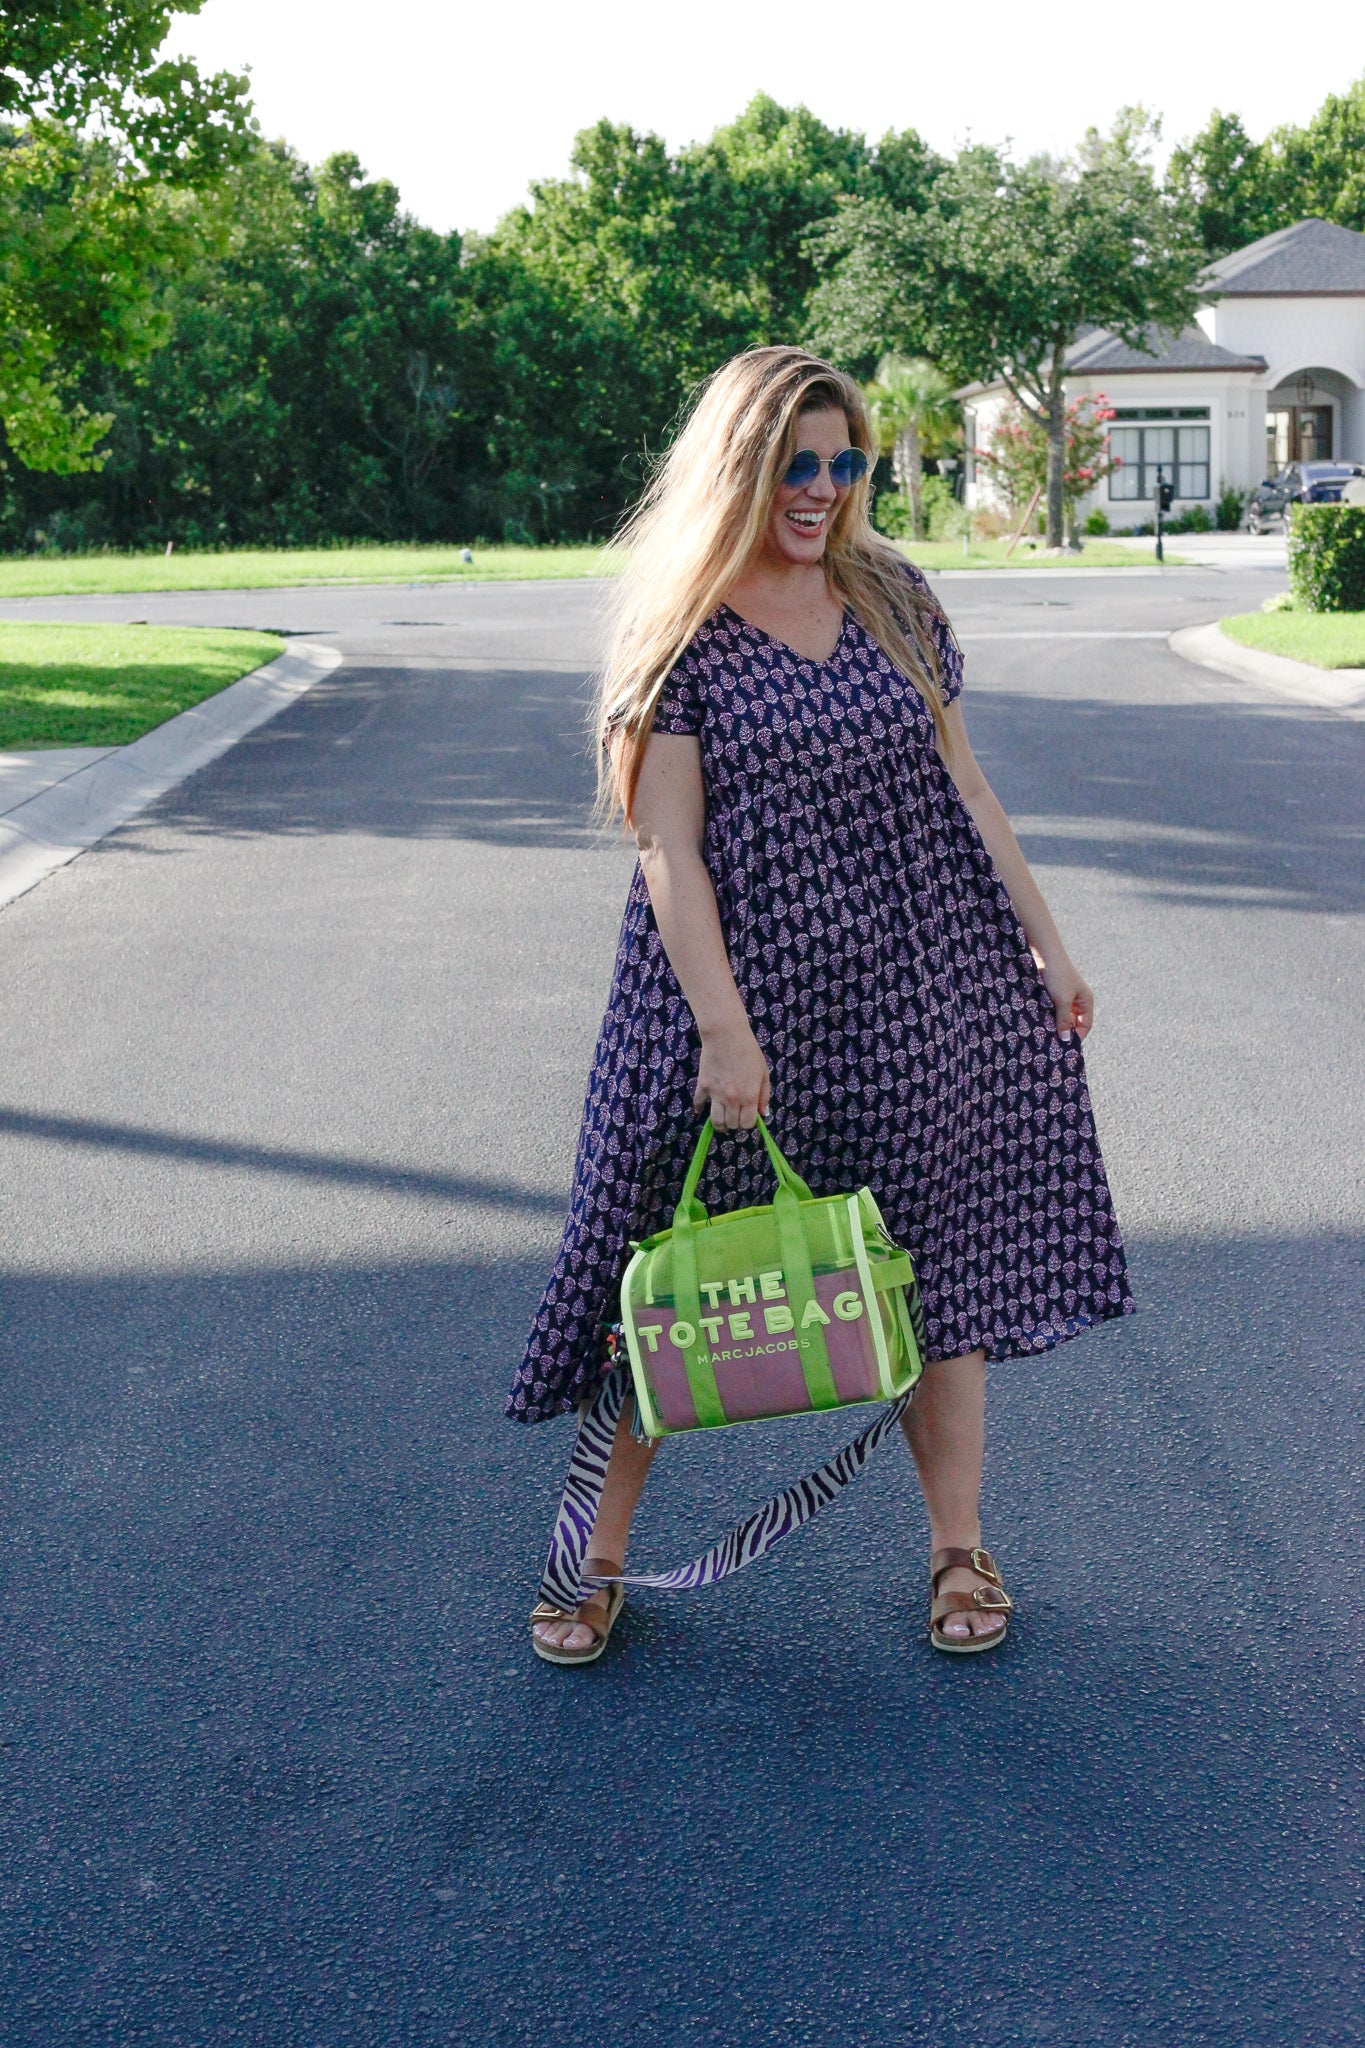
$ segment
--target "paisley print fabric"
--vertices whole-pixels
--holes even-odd
[[[739,991],[773,1074],[770,1121],[779,1145],[818,1195],[869,1185],[919,1275],[931,1359],[983,1349],[996,1360],[1037,1353],[1133,1306],[1077,1040],[1061,1038],[1028,943],[981,838],[936,750],[933,721],[919,694],[850,613],[831,659],[810,663],[722,606],[700,629],[667,684],[654,729],[699,736],[708,805],[704,850]],[[691,1101],[701,1045],[637,871],[627,902],[612,987],[591,1073],[564,1236],[506,1407],[510,1416],[531,1423],[573,1408],[604,1376],[600,1329],[611,1322],[630,1244],[671,1222],[699,1125]],[[700,1193],[713,1212],[771,1199],[770,1168],[755,1134],[719,1136]],[[945,627],[937,634],[947,696],[961,689],[961,654]]]

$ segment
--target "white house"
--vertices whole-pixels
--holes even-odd
[[[1173,482],[1176,511],[1201,504],[1211,513],[1224,486],[1246,492],[1293,460],[1333,459],[1365,462],[1365,235],[1319,219],[1306,219],[1213,263],[1205,278],[1206,301],[1194,325],[1178,335],[1153,329],[1145,350],[1135,350],[1111,333],[1093,329],[1068,351],[1067,398],[1103,395],[1115,412],[1109,436],[1121,466],[1082,502],[1081,518],[1098,505],[1117,529],[1148,519],[1155,482]],[[962,391],[966,420],[968,505],[993,503],[990,475],[969,451],[988,442],[993,423],[1011,402],[1003,383],[991,383]]]

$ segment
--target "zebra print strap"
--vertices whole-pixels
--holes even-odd
[[[594,1588],[613,1583],[686,1591],[718,1582],[766,1554],[793,1531],[807,1523],[862,1471],[872,1455],[898,1424],[912,1397],[912,1389],[889,1403],[871,1425],[824,1464],[770,1499],[696,1560],[664,1573],[647,1575],[623,1574],[619,1581],[595,1577],[584,1580],[581,1569],[591,1537],[615,1433],[629,1383],[628,1367],[620,1364],[610,1372],[581,1420],[541,1584],[541,1598],[571,1613]]]

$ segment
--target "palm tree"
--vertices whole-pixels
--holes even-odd
[[[924,538],[922,501],[923,461],[926,456],[936,457],[954,443],[960,427],[960,409],[952,394],[951,380],[931,361],[887,354],[879,362],[875,381],[864,389],[881,452],[892,455],[894,477],[910,509],[913,538]]]

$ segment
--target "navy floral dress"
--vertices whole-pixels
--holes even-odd
[[[995,1360],[1042,1352],[1099,1321],[1132,1312],[1124,1256],[1097,1141],[1079,1041],[1057,1034],[1053,1008],[1008,895],[936,749],[933,721],[921,697],[850,612],[833,656],[811,663],[722,606],[701,628],[666,684],[653,729],[699,736],[707,797],[706,858],[739,991],[772,1073],[771,1126],[781,1147],[818,1195],[870,1185],[894,1235],[912,1254],[922,1291],[931,1359],[983,1349]],[[602,1328],[616,1319],[616,1294],[631,1244],[670,1222],[700,1125],[692,1103],[701,1045],[695,1023],[667,959],[639,870],[627,902],[610,996],[589,1082],[568,1222],[506,1409],[515,1420],[539,1421],[574,1407],[603,1374]],[[771,1199],[771,1172],[755,1134],[719,1136],[700,1191],[712,1213]],[[936,630],[946,696],[961,690],[961,655],[946,624]]]

